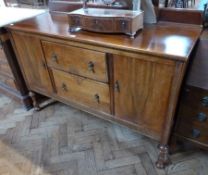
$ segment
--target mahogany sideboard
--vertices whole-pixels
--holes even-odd
[[[181,85],[189,58],[201,32],[201,28],[193,26],[162,22],[154,25],[145,25],[143,30],[139,32],[134,39],[124,35],[118,35],[102,34],[84,31],[73,33],[68,32],[68,24],[67,15],[63,14],[54,14],[46,13],[27,20],[23,21],[7,27],[23,74],[30,91],[33,98],[36,109],[40,108],[35,100],[35,94],[39,93],[75,107],[99,117],[125,125],[159,142],[159,155],[156,164],[158,168],[162,168],[169,163],[168,148],[169,140],[174,118],[175,111]]]
[[[29,92],[27,88],[23,77],[18,64],[17,59],[14,52],[10,41],[9,36],[6,30],[2,28],[0,28],[0,92],[5,94],[22,103],[26,109],[30,109],[34,106],[32,106],[32,102],[28,93]]]

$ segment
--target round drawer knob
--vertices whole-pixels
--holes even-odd
[[[200,130],[196,129],[192,129],[192,137],[195,138],[199,138],[200,136]]]
[[[205,113],[201,112],[197,115],[197,117],[198,121],[203,122],[205,122],[207,119],[207,115]]]
[[[208,107],[208,96],[206,96],[202,98],[202,105],[206,107]]]

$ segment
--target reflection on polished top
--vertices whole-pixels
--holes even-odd
[[[46,10],[34,9],[19,8],[9,7],[0,7],[0,27],[2,27],[11,23],[15,23],[15,22],[30,18],[46,12]]]
[[[46,13],[30,19],[17,23],[12,26],[8,26],[9,28],[17,30],[33,32],[33,33],[46,35],[69,40],[92,44],[98,46],[104,46],[110,48],[114,48],[140,53],[144,53],[154,55],[162,56],[165,58],[169,58],[178,60],[182,60],[186,61],[189,57],[192,50],[198,39],[201,32],[201,28],[193,26],[189,26],[171,23],[162,22],[155,25],[149,25],[145,26],[143,30],[138,32],[134,39],[129,38],[128,36],[119,34],[117,35],[95,33],[93,32],[81,31],[74,33],[70,34],[67,29],[69,29],[67,15],[65,14],[54,14]]]
[[[85,8],[87,9],[82,8],[68,13],[72,15],[75,14],[87,16],[102,17],[124,17],[133,18],[137,16],[143,12],[139,10],[137,11],[127,10],[113,9],[109,9],[93,8]]]

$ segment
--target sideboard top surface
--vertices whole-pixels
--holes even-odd
[[[133,40],[127,35],[118,34],[114,35],[110,34],[103,34],[91,32],[83,31],[79,31],[71,34],[68,32],[69,28],[67,15],[59,13],[48,13],[48,12],[30,19],[8,26],[9,29],[38,34],[53,37],[90,44],[98,46],[102,46],[110,48],[114,48],[133,52],[150,54],[160,56],[177,60],[185,61],[188,59],[193,48],[200,35],[202,29],[199,27],[181,24],[163,22],[153,25],[145,25],[143,30],[139,31]]]

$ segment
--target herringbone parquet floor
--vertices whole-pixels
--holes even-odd
[[[59,103],[54,104],[46,108],[39,112],[27,111],[21,108],[19,104],[4,96],[0,96],[0,175],[166,175],[208,175],[208,157],[207,153],[201,151],[176,154],[171,156],[173,164],[164,170],[159,170],[155,168],[154,163],[157,157],[157,143],[152,140],[142,136],[124,127],[107,122],[75,109]]]

